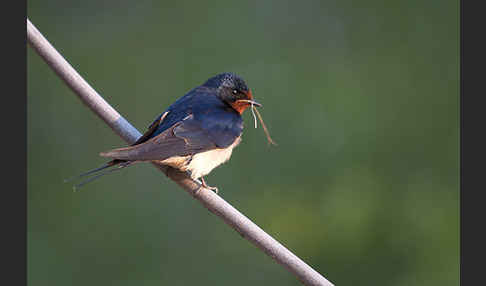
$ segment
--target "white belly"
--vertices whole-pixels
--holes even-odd
[[[192,159],[188,165],[184,167],[184,170],[187,170],[191,172],[191,179],[197,179],[208,174],[215,168],[225,162],[229,160],[231,156],[233,148],[237,146],[240,142],[242,138],[237,138],[234,143],[230,146],[224,149],[216,149],[200,153],[194,155]]]

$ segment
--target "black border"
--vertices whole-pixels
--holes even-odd
[[[484,23],[484,11],[477,2],[461,0],[460,5],[460,132],[460,273],[461,285],[480,285],[483,280],[484,265],[483,246],[486,237],[484,233],[484,220],[485,216],[482,210],[486,201],[481,199],[486,189],[482,179],[486,174],[485,161],[486,157],[484,153],[486,145],[485,134],[486,119],[484,115],[486,111],[486,105],[482,102],[485,97],[485,91],[483,82],[485,82],[485,68],[486,64],[485,57],[486,45],[484,39],[486,23]]]
[[[27,285],[26,265],[27,261],[27,140],[27,101],[26,66],[27,48],[26,25],[27,1],[12,1],[7,4],[2,5],[2,15],[0,22],[3,37],[1,46],[2,52],[2,110],[0,119],[2,124],[2,165],[3,169],[2,176],[2,198],[1,202],[2,232],[2,259],[5,265],[2,277],[3,284]]]

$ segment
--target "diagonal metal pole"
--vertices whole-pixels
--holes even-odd
[[[267,254],[293,274],[305,285],[334,285],[299,258],[223,199],[212,191],[204,188],[196,192],[201,186],[184,174],[175,169],[160,165],[154,164],[170,178],[206,207],[210,211],[222,219],[242,236]],[[43,36],[27,18],[27,33],[28,41],[31,46],[75,93],[82,101],[123,139],[129,144],[134,142],[142,134],[126,120],[97,93],[56,50]]]

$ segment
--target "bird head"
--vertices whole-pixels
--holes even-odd
[[[245,109],[253,105],[259,107],[263,105],[253,100],[252,93],[243,79],[237,75],[232,73],[222,73],[211,78],[203,85],[217,89],[217,96],[223,101],[230,105],[236,111],[241,114],[245,111]]]

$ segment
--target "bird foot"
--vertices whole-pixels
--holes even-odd
[[[202,186],[212,191],[217,194],[218,194],[219,191],[217,187],[206,186]]]
[[[201,186],[210,190],[211,190],[217,194],[218,194],[218,188],[216,187],[212,187],[207,185],[203,177],[200,178],[202,183],[201,182]]]

